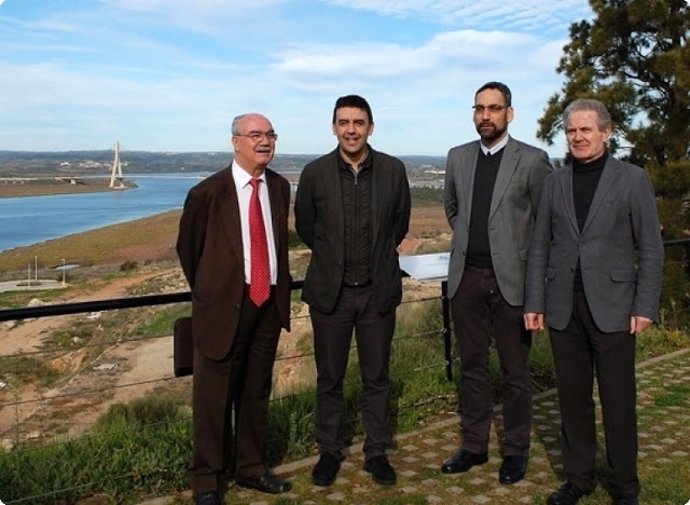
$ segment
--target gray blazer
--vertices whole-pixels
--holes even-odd
[[[336,150],[306,165],[301,174],[294,206],[296,232],[311,250],[311,257],[305,277],[302,299],[313,308],[321,312],[330,313],[338,300],[344,275],[345,236],[341,183]],[[372,218],[372,276],[375,301],[383,313],[397,306],[402,300],[402,287],[397,248],[408,231],[411,207],[409,186],[404,164],[398,159],[370,148],[373,156]]]
[[[663,249],[653,187],[646,172],[642,168],[608,157],[581,233],[578,226],[572,192],[572,166],[567,166],[548,177],[545,183],[529,253],[526,286],[525,313],[544,313],[549,327],[562,331],[568,324],[572,313],[574,277],[579,257],[585,296],[597,327],[603,332],[628,331],[631,316],[642,316],[658,322],[663,262]]]
[[[494,271],[502,295],[510,305],[519,306],[523,305],[524,279],[528,247],[544,178],[552,169],[546,152],[516,140],[511,137],[504,149],[493,192],[488,223],[488,231]],[[474,179],[480,147],[478,140],[451,149],[448,154],[445,174],[444,203],[446,216],[453,231],[448,278],[448,296],[452,298],[459,287],[464,270],[469,237],[470,217],[472,206]]]

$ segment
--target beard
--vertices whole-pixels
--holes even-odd
[[[506,132],[507,128],[507,123],[502,128],[498,128],[495,123],[488,121],[479,124],[475,127],[480,136],[482,140],[490,142],[495,140],[499,138]]]

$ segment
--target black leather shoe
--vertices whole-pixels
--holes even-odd
[[[504,457],[499,470],[499,483],[508,485],[513,484],[523,479],[525,476],[527,468],[527,457],[520,455],[509,455]]]
[[[550,495],[547,501],[547,505],[574,505],[584,496],[590,493],[587,493],[570,481],[566,481],[556,492]]]
[[[487,453],[482,453],[478,454],[462,449],[451,458],[444,462],[441,468],[442,473],[448,474],[465,472],[474,466],[483,464],[488,461],[488,457]]]
[[[195,501],[196,505],[220,505],[220,500],[218,492],[214,491],[210,491],[208,492],[198,493],[195,497]]]
[[[386,456],[380,455],[366,460],[364,466],[364,470],[371,474],[374,481],[379,484],[384,485],[392,485],[396,483],[397,477],[395,471],[389,462]]]
[[[629,495],[625,496],[620,496],[615,498],[614,501],[614,505],[638,505],[639,501],[638,502],[638,497],[633,495]]]
[[[272,474],[268,473],[260,476],[253,476],[236,479],[236,484],[241,487],[254,489],[263,492],[273,494],[277,494],[289,491],[292,487],[291,483]]]
[[[312,472],[312,481],[314,485],[325,487],[330,486],[335,480],[338,472],[341,466],[341,460],[335,455],[331,453],[322,453]]]

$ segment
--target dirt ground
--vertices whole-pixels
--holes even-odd
[[[125,403],[160,387],[183,389],[188,386],[190,378],[172,380],[172,337],[167,337],[131,342],[121,342],[110,346],[89,363],[85,362],[87,353],[83,348],[66,354],[50,362],[49,366],[70,378],[47,390],[40,390],[33,384],[0,387],[0,441],[5,448],[11,446],[16,438],[43,439],[62,432],[73,435],[83,432],[114,403]],[[314,372],[312,360],[283,359],[300,354],[301,342],[311,331],[306,307],[295,302],[292,332],[281,337],[274,374],[274,393],[279,396],[301,383],[312,383]],[[0,357],[38,352],[53,331],[69,329],[77,318],[100,318],[101,314],[48,317],[20,322],[0,323]],[[60,303],[129,297],[132,288],[157,278],[166,283],[175,278],[176,290],[186,289],[178,266],[152,267],[122,278],[118,278],[97,288],[68,291],[69,295],[53,303]],[[410,231],[401,247],[402,255],[446,250],[450,239],[450,232],[440,207],[414,208]],[[170,237],[162,237],[144,246],[128,247],[127,254],[128,259],[142,263],[169,258]],[[422,290],[436,293],[438,286],[418,286],[413,289],[418,296]],[[305,262],[309,252],[297,251],[293,263]]]
[[[86,353],[83,348],[64,354],[48,363],[49,367],[72,378],[48,390],[39,390],[35,384],[24,384],[4,387],[0,392],[0,437],[4,446],[8,446],[19,430],[23,437],[31,439],[48,437],[61,432],[76,434],[87,428],[114,403],[127,401],[145,394],[161,383],[160,379],[172,376],[172,343],[170,337],[150,340],[114,344],[109,347],[77,375],[72,372],[82,368]],[[56,330],[69,329],[77,318],[98,318],[102,314],[95,313],[84,315],[66,315],[27,320],[20,323],[11,322],[1,323],[0,356],[24,355],[38,352],[45,340]],[[127,297],[128,289],[162,273],[139,274],[116,280],[94,291],[74,293],[56,303],[79,302]],[[103,394],[102,390],[108,390],[109,394]]]

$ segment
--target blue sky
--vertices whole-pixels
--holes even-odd
[[[555,72],[571,23],[592,16],[587,0],[251,0],[0,0],[0,150],[59,150],[110,149],[118,139],[126,150],[181,151],[229,150],[230,122],[236,114],[252,111],[267,114],[279,134],[278,153],[321,154],[337,145],[330,128],[333,103],[338,96],[354,93],[363,95],[372,105],[376,127],[370,142],[375,148],[397,155],[445,155],[450,147],[477,138],[470,110],[475,90],[487,80],[500,80],[511,86],[516,116],[509,130],[514,137],[543,147],[553,156],[564,155],[562,137],[550,148],[536,141],[537,122],[549,97],[560,89],[564,78]]]

